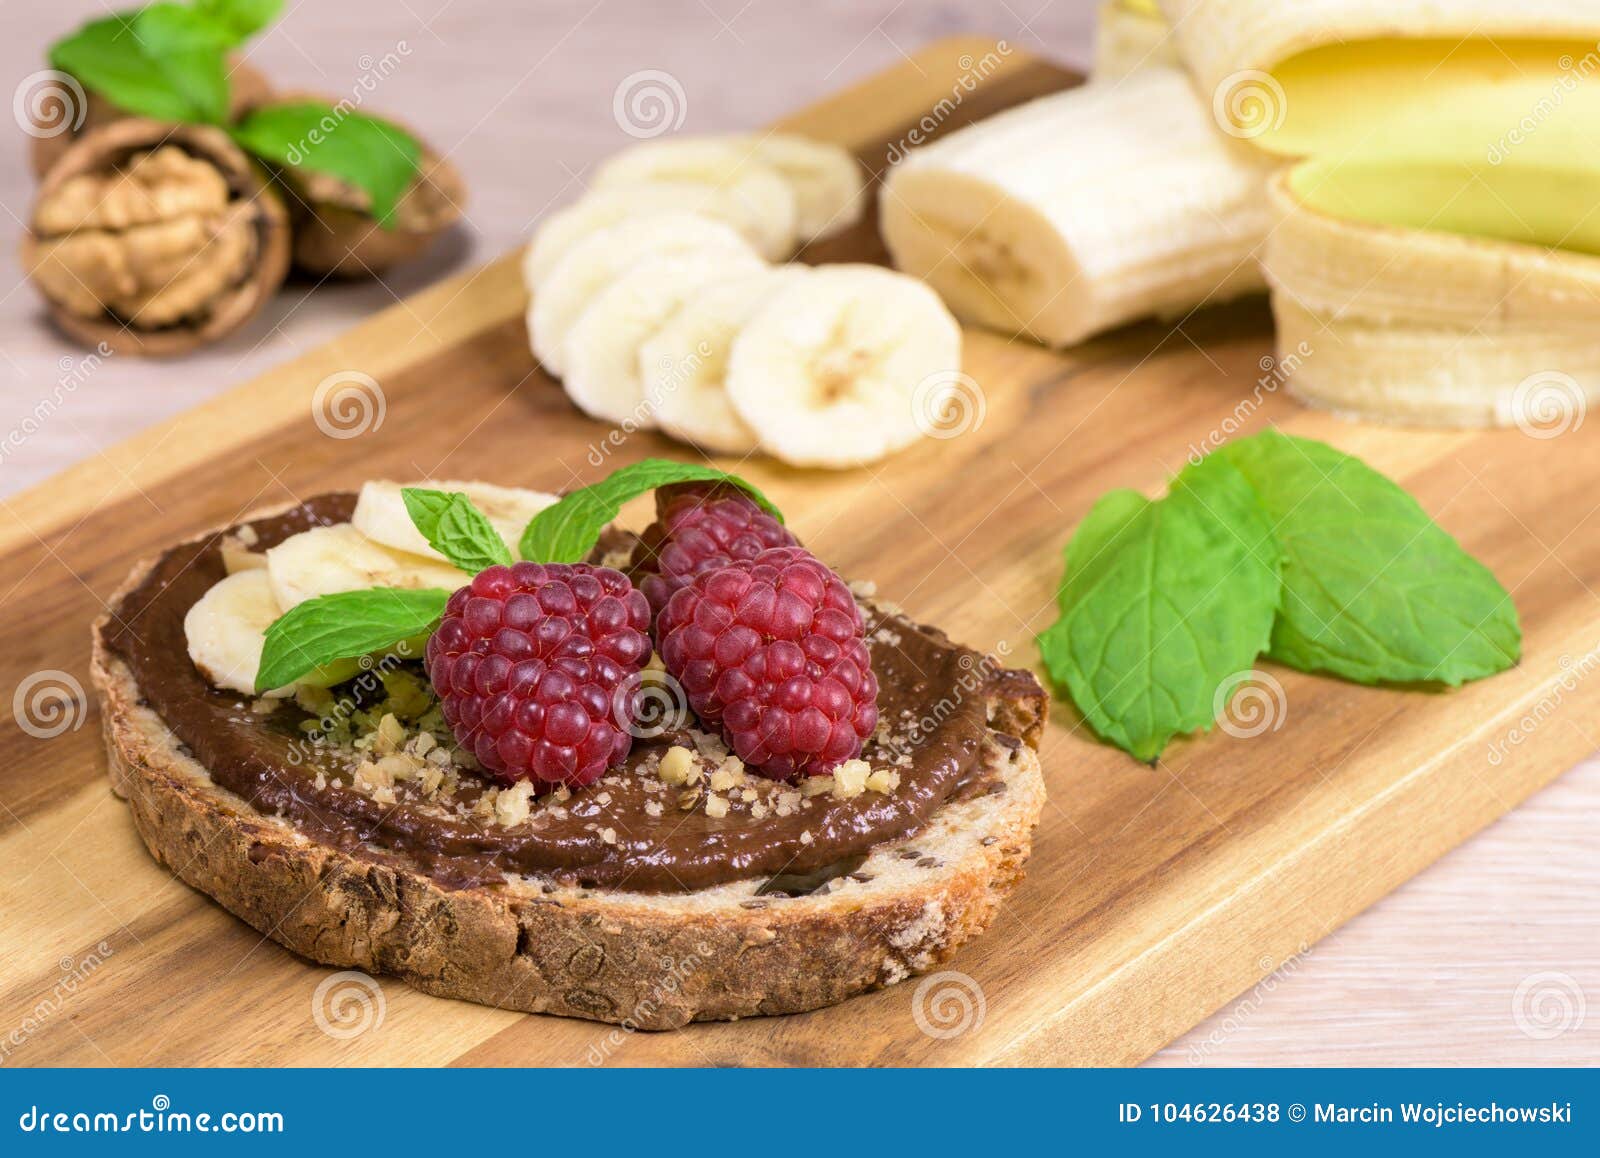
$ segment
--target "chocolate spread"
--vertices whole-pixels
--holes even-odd
[[[188,659],[183,623],[186,612],[225,573],[216,536],[170,549],[118,607],[103,633],[106,645],[129,665],[147,703],[218,783],[247,800],[260,812],[284,816],[305,832],[365,857],[400,859],[451,886],[493,882],[508,873],[540,875],[559,883],[650,892],[694,890],[743,879],[767,878],[766,891],[796,891],[790,882],[814,883],[855,869],[872,846],[913,833],[947,799],[1001,789],[995,770],[982,757],[990,701],[1043,697],[1033,678],[950,642],[943,634],[865,605],[872,663],[880,684],[880,730],[862,758],[899,771],[897,789],[840,799],[827,794],[808,797],[787,815],[733,812],[723,818],[677,808],[652,770],[667,745],[687,742],[677,733],[637,743],[625,764],[555,808],[537,800],[528,819],[510,826],[442,810],[408,798],[388,805],[338,781],[350,771],[329,753],[307,755],[296,723],[308,717],[290,702],[267,715],[252,712],[249,697],[212,687]],[[354,495],[324,495],[280,515],[251,522],[261,551],[315,524],[349,521]]]

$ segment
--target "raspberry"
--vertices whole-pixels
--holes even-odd
[[[843,580],[801,547],[781,547],[701,573],[674,593],[656,622],[658,645],[665,667],[682,685],[690,705],[707,727],[720,727],[725,739],[741,759],[775,780],[822,773],[857,755],[877,725],[877,681],[870,664],[860,612]]]
[[[497,778],[507,784],[526,779],[577,786],[590,783],[628,754],[633,739],[629,731],[639,693],[636,675],[650,655],[648,604],[622,573],[593,565],[518,563],[487,568],[449,598],[442,621],[427,644],[426,667],[454,735]]]
[[[737,560],[749,560],[769,548],[797,545],[794,536],[774,517],[759,507],[739,488],[725,484],[690,482],[663,486],[656,490],[657,519],[643,534],[631,560],[631,572],[657,614],[675,592],[700,573]]]

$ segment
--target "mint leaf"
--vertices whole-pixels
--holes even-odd
[[[1280,552],[1249,485],[1237,469],[1213,456],[1179,474],[1164,499],[1153,502],[1130,490],[1106,494],[1083,521],[1066,549],[1067,570],[1059,596],[1062,617],[1037,641],[1053,681],[1063,685],[1096,733],[1142,760],[1155,760],[1173,736],[1211,726],[1217,689],[1228,676],[1251,668],[1269,639],[1280,596]]]
[[[226,33],[232,45],[237,45],[254,35],[276,19],[282,9],[282,0],[198,0],[193,7],[214,25]]]
[[[417,178],[421,154],[420,143],[404,130],[388,122],[322,102],[297,102],[263,107],[250,112],[231,132],[240,145],[251,152],[276,163],[329,174],[365,192],[370,198],[373,216],[385,227],[392,225],[395,206]]]
[[[48,52],[51,66],[76,78],[82,84],[126,112],[161,120],[189,122],[200,119],[200,112],[184,90],[177,86],[158,62],[145,51],[133,26],[138,14],[119,14],[90,22],[53,45]]]
[[[473,575],[491,566],[512,564],[512,559],[505,542],[485,516],[476,508],[465,494],[417,488],[402,488],[402,496],[413,523],[428,542],[455,566]]]
[[[442,614],[451,593],[440,589],[373,588],[321,596],[296,605],[268,627],[256,681],[258,692],[282,687],[335,660],[366,656],[432,631]]]
[[[725,482],[743,489],[761,507],[782,521],[781,512],[758,490],[740,478],[714,468],[660,459],[647,459],[618,470],[599,483],[571,493],[533,517],[521,537],[520,550],[523,559],[541,562],[580,562],[594,546],[604,528],[618,516],[623,503],[654,488],[674,482],[708,480]]]
[[[1518,661],[1521,629],[1512,599],[1492,574],[1431,519],[1405,490],[1366,464],[1323,443],[1270,432],[1227,445],[1214,453],[1233,463],[1251,483],[1284,551],[1283,601],[1269,656],[1299,670],[1328,672],[1357,682],[1437,682],[1452,686],[1501,671]]]
[[[231,42],[227,35],[202,13],[180,4],[165,2],[150,5],[133,18],[133,31],[143,51],[154,60],[173,88],[182,93],[200,120],[220,124],[228,118],[229,90],[225,53]]]

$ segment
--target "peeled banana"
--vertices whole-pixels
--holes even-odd
[[[1222,134],[1182,72],[1151,66],[1117,81],[1097,82],[1042,98],[978,123],[913,153],[889,173],[880,202],[880,227],[897,267],[928,280],[961,319],[1059,346],[1071,344],[1116,325],[1152,314],[1174,314],[1263,287],[1256,255],[1271,222],[1264,189],[1273,161]]]
[[[1172,32],[1154,0],[1106,0],[1100,7],[1096,25],[1091,75],[1096,81],[1115,80],[1148,65],[1178,66],[1179,61]]]
[[[282,614],[266,570],[254,568],[237,572],[215,583],[187,612],[184,623],[188,654],[195,665],[214,686],[253,695],[267,628]],[[292,693],[292,686],[267,692],[268,697],[281,697]]]

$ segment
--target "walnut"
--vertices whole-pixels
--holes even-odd
[[[128,353],[161,354],[181,352],[231,331],[252,316],[283,281],[288,266],[287,212],[248,158],[217,128],[125,118],[83,135],[53,168],[38,192],[23,263],[63,329],[80,340]]]
[[[390,228],[381,228],[372,214],[369,194],[329,174],[288,166],[279,174],[294,221],[293,257],[296,268],[313,275],[358,278],[380,274],[394,265],[418,256],[460,219],[466,196],[465,184],[456,168],[424,144],[417,179],[399,201]],[[339,107],[339,102],[316,94],[301,93],[274,98],[279,102],[317,100]]]
[[[80,137],[94,130],[131,115],[96,93],[85,91],[85,99],[80,106],[74,98],[29,104],[28,112],[37,134],[32,141],[30,160],[34,176],[42,180],[53,166]],[[272,88],[264,74],[243,60],[231,59],[228,68],[230,95],[230,118],[236,121],[250,111],[272,100]]]

